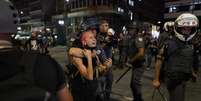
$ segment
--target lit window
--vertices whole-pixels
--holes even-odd
[[[199,1],[194,1],[193,4],[201,4],[201,1],[197,0]]]
[[[129,0],[129,4],[130,6],[134,6],[134,1],[130,0]]]
[[[60,20],[58,21],[59,25],[64,25],[64,20]]]
[[[175,6],[171,6],[169,9],[170,14],[172,12],[176,12],[177,11],[177,7]]]
[[[173,13],[173,10],[171,6],[169,9],[170,14],[172,11]]]
[[[118,12],[121,12],[121,8],[119,6],[118,8]]]
[[[125,10],[119,7],[118,8],[117,10],[119,10],[117,11],[123,13],[124,11]]]
[[[130,15],[130,19],[133,20],[133,13],[131,11]]]
[[[178,9],[174,6],[173,9],[174,10]]]
[[[22,11],[20,11],[20,14],[24,14],[24,12]]]
[[[121,12],[124,12],[124,9],[121,9]]]
[[[191,5],[189,9],[192,10],[194,10],[195,6],[193,5]]]

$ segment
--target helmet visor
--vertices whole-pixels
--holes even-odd
[[[177,27],[176,29],[178,33],[181,33],[179,34],[183,35],[187,37],[195,33],[196,33],[197,29],[196,27]]]

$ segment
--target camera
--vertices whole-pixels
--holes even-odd
[[[98,35],[97,37],[97,41],[99,41],[101,43],[108,44],[112,43],[112,42],[114,38],[113,36],[107,35]]]

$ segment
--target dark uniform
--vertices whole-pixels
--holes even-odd
[[[169,92],[170,96],[170,101],[184,101],[185,90],[186,82],[187,81],[191,78],[192,74],[193,67],[197,67],[198,66],[196,62],[195,62],[197,58],[193,44],[192,44],[188,42],[183,42],[178,39],[179,38],[174,37],[173,38],[168,40],[165,45],[161,51],[163,51],[164,63],[164,67],[162,68],[164,75],[165,79],[165,83]]]
[[[143,65],[144,63],[144,59],[140,59],[134,63],[133,66],[132,73],[131,82],[131,86],[130,84],[132,92],[133,93],[134,101],[143,101],[141,91],[141,79],[143,75],[144,71]],[[130,58],[134,57],[138,52],[139,47],[140,48],[144,48],[145,46],[144,40],[143,37],[137,36],[133,41],[130,48]]]
[[[158,41],[159,45],[158,45],[160,49],[162,47],[167,40],[172,38],[173,35],[169,32],[165,31],[159,35]]]

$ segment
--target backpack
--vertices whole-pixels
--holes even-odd
[[[0,97],[1,101],[56,101],[56,94],[50,95],[52,94],[43,89],[36,86],[34,81],[33,72],[35,65],[36,59],[38,54],[34,53],[36,54],[25,53],[24,55],[23,53],[16,65],[17,66],[12,68],[19,68],[19,71],[12,75],[10,75],[6,78],[4,79],[0,79]],[[0,62],[0,65],[4,65],[4,67],[7,67],[7,65]],[[0,75],[1,77],[1,73]]]

